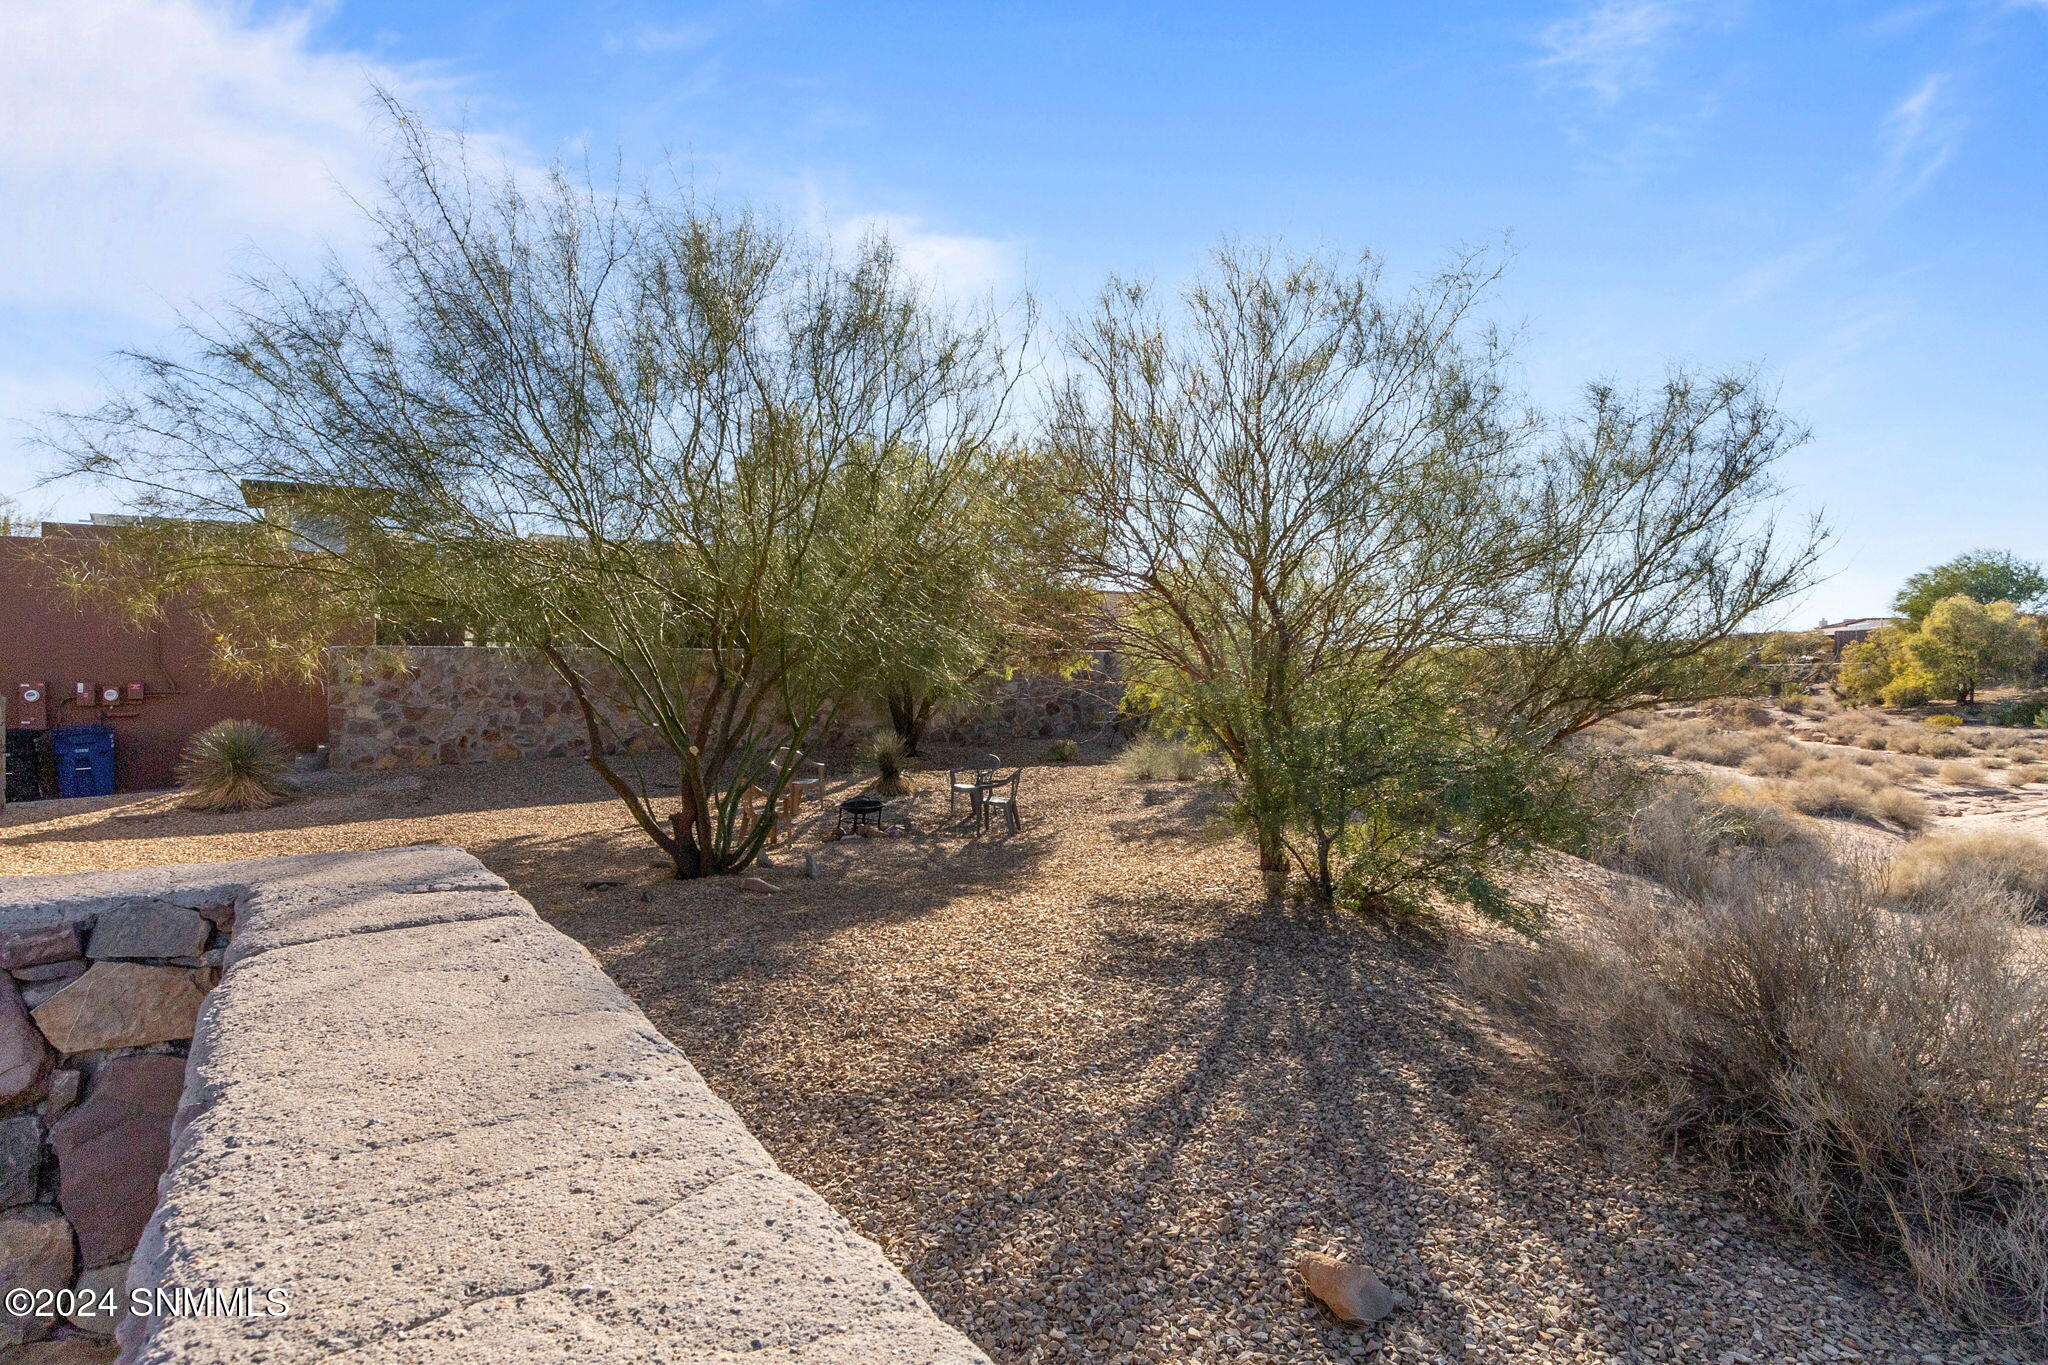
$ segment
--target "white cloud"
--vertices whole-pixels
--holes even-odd
[[[1023,254],[1020,243],[991,237],[933,231],[921,218],[909,214],[869,213],[831,220],[824,229],[835,244],[847,248],[872,235],[886,235],[910,274],[929,286],[955,299],[977,299],[1012,291],[1022,282]],[[814,203],[813,221],[823,220]]]
[[[358,55],[315,51],[310,12],[259,22],[238,5],[197,0],[28,0],[0,6],[0,199],[11,207],[0,219],[0,253],[11,265],[0,277],[0,306],[83,307],[129,316],[161,317],[163,298],[178,301],[217,288],[240,250],[253,243],[282,255],[351,230],[356,217],[343,188],[363,189],[376,175],[381,148],[366,97],[373,81],[414,99],[430,84],[417,74]]]
[[[1567,78],[1611,102],[1654,80],[1657,62],[1674,34],[1689,17],[1687,5],[1680,0],[1604,0],[1547,26],[1539,38],[1544,51],[1537,64],[1559,69]]]

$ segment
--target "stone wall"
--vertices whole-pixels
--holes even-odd
[[[28,1355],[27,1343],[61,1339],[64,1358],[77,1364],[114,1358],[111,1344],[128,1263],[157,1200],[157,1179],[168,1157],[171,1125],[183,1089],[187,1050],[203,1000],[216,984],[233,915],[233,889],[200,883],[173,890],[130,881],[105,895],[0,896],[0,1154],[0,1291],[25,1290],[42,1297],[41,1312],[9,1312],[0,1321],[0,1344]]]
[[[455,646],[392,648],[340,647],[328,650],[329,764],[343,770],[386,769],[586,754],[587,733],[573,698],[544,660],[530,652],[504,648]],[[1025,673],[993,683],[975,700],[934,718],[927,735],[934,744],[995,745],[1007,740],[1095,737],[1113,725],[1122,694],[1113,656],[1103,653],[1088,670],[1072,678]],[[622,708],[612,703],[614,741],[630,746],[659,743]],[[827,741],[848,739],[874,728],[876,719],[857,711]],[[593,695],[605,695],[601,673]]]
[[[0,931],[55,943],[63,926],[91,922],[85,954],[104,925],[159,933],[231,898],[233,935],[184,1057],[175,1041],[138,1045],[150,1082],[109,1092],[112,1059],[87,1080],[81,1115],[103,1095],[139,1094],[118,1122],[93,1124],[161,1198],[135,1241],[117,1334],[123,1365],[290,1365],[345,1356],[369,1364],[774,1360],[794,1365],[988,1365],[985,1355],[937,1318],[912,1287],[810,1189],[784,1174],[692,1067],[573,941],[550,928],[505,883],[461,850],[433,847],[0,881]],[[53,1203],[45,1174],[36,1201],[9,1209],[14,1247],[36,1253],[48,1279],[74,1246],[62,1145]],[[32,1322],[26,1330],[62,1336],[66,1365],[112,1359],[110,1346],[67,1323]],[[240,1310],[196,1315],[170,1309],[204,1291],[241,1295]],[[74,1241],[82,1260],[118,1265],[80,1221]]]
[[[586,724],[571,694],[542,656],[529,651],[493,647],[425,646],[394,648],[342,646],[327,650],[326,684],[329,710],[329,765],[348,770],[420,767],[584,754],[588,751]],[[624,742],[647,742],[631,713],[613,705],[617,731]]]

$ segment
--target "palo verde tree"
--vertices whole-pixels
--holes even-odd
[[[1647,400],[1596,385],[1581,412],[1558,420],[1530,410],[1506,386],[1503,344],[1473,316],[1494,271],[1472,256],[1406,293],[1388,289],[1370,258],[1354,266],[1227,246],[1176,300],[1118,281],[1070,334],[1075,373],[1055,396],[1048,436],[1087,528],[1070,552],[1099,581],[1132,595],[1113,626],[1137,700],[1217,749],[1232,769],[1270,893],[1282,892],[1291,863],[1325,899],[1346,877],[1337,864],[1369,869],[1361,899],[1379,905],[1419,885],[1474,893],[1490,858],[1534,836],[1546,804],[1529,800],[1563,741],[1604,717],[1705,683],[1736,630],[1804,585],[1816,534],[1784,541],[1770,519],[1771,463],[1800,437],[1748,377],[1674,377]]]
[[[377,245],[369,265],[274,277],[190,324],[185,353],[139,356],[141,383],[99,411],[65,420],[52,438],[73,473],[118,484],[142,519],[81,576],[145,614],[177,595],[221,638],[223,664],[253,672],[308,667],[341,625],[373,619],[449,622],[539,654],[560,674],[586,721],[590,762],[684,878],[734,871],[758,855],[773,816],[744,816],[750,787],[778,795],[789,773],[772,755],[818,739],[844,697],[874,695],[904,652],[963,630],[945,578],[966,550],[945,513],[986,460],[1012,378],[995,320],[945,309],[907,278],[885,240],[837,254],[756,216],[650,192],[605,192],[557,171],[538,179],[491,179],[394,108],[396,156],[387,195],[370,210]],[[629,734],[652,734],[680,765],[680,795],[657,799],[646,764],[620,744]]]
[[[952,623],[953,629],[927,632],[903,642],[887,663],[878,698],[907,756],[919,754],[927,724],[938,707],[967,699],[976,688],[1024,669],[1051,674],[1073,672],[1089,660],[1084,647],[1099,628],[1100,599],[1063,568],[1064,523],[1072,517],[1041,455],[1028,447],[1012,444],[977,452],[965,474],[953,482],[943,506],[910,508],[897,534],[907,546],[931,536],[935,516],[954,555],[925,586],[933,612]]]

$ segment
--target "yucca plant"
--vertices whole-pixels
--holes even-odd
[[[177,774],[185,794],[184,805],[192,809],[225,812],[265,809],[292,800],[294,793],[284,779],[293,759],[287,741],[278,731],[257,721],[232,719],[219,722],[194,735],[183,750]]]
[[[877,771],[878,777],[872,788],[874,795],[889,798],[901,796],[911,790],[903,778],[902,767],[905,751],[905,742],[899,734],[892,730],[881,730],[869,740],[868,753]]]

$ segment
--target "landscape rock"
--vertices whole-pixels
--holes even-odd
[[[41,1109],[46,1119],[52,1119],[77,1103],[81,1093],[83,1077],[81,1071],[71,1068],[61,1068],[50,1073],[46,1087],[46,1097]]]
[[[70,1315],[68,1321],[80,1330],[111,1337],[126,1312],[126,1282],[128,1262],[123,1261],[85,1270],[78,1274],[75,1286],[80,1293],[79,1311]],[[104,1304],[110,1311],[97,1311]]]
[[[781,888],[761,877],[747,877],[741,879],[738,885],[740,890],[756,893],[778,893]]]
[[[76,1229],[80,1261],[89,1268],[128,1258],[157,1203],[157,1182],[168,1161],[172,1121],[183,1091],[185,1060],[176,1056],[140,1055],[114,1059],[104,1064],[85,1100],[50,1128],[59,1166],[60,1204]]]
[[[0,1103],[4,1103],[27,1091],[40,1077],[48,1056],[43,1035],[33,1023],[18,991],[11,981],[0,981]]]
[[[71,1282],[74,1262],[71,1228],[64,1217],[46,1205],[33,1205],[0,1212],[0,1305],[13,1290],[41,1291],[62,1289]],[[54,1319],[8,1313],[0,1319],[0,1345],[11,1346],[49,1336]]]
[[[1397,1306],[1394,1295],[1371,1267],[1348,1262],[1316,1251],[1302,1255],[1298,1269],[1312,1294],[1340,1319],[1355,1324],[1367,1324],[1385,1317]]]
[[[33,1013],[34,1023],[53,1046],[64,1054],[189,1039],[204,995],[192,971],[122,962],[98,962],[82,976],[37,1006]]]
[[[137,907],[122,907],[99,916],[87,945],[87,956],[95,960],[114,959],[169,958],[195,956],[203,951],[212,928],[207,920],[195,911],[176,907]]]
[[[235,923],[236,907],[234,902],[222,902],[220,903],[204,904],[194,907],[199,914],[206,919],[220,932],[231,932]]]
[[[78,967],[78,971],[57,978],[21,983],[19,990],[23,1005],[31,1011],[82,975],[86,964],[82,963],[63,964]]]
[[[10,971],[80,957],[80,935],[76,924],[63,923],[0,933],[0,968]]]
[[[33,1114],[20,1114],[0,1120],[0,1206],[8,1207],[31,1203],[37,1200],[44,1155],[42,1122]]]
[[[68,980],[82,974],[91,964],[75,957],[67,960],[45,963],[14,969],[11,973],[18,982],[31,983]]]

